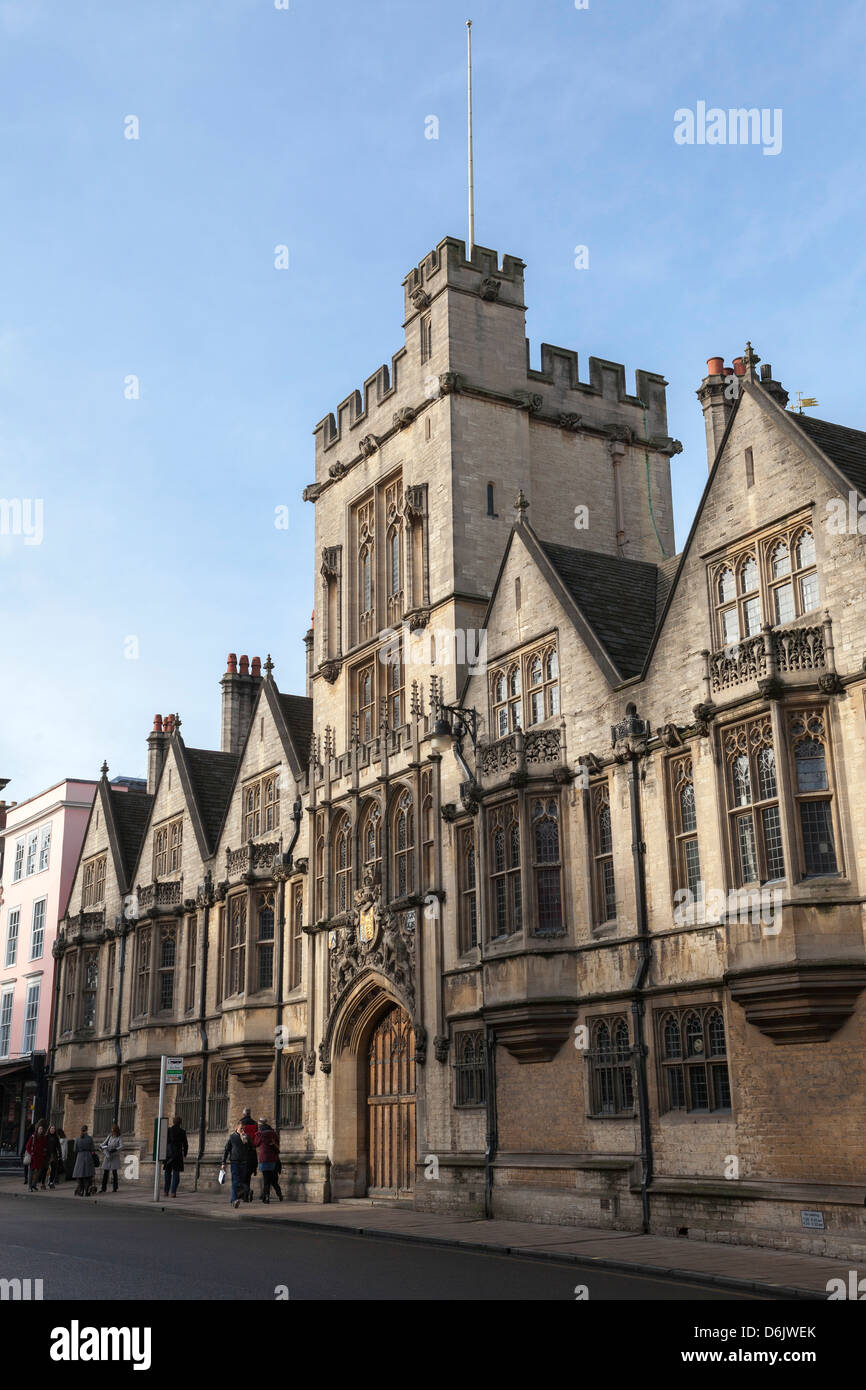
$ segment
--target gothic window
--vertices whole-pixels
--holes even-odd
[[[73,951],[66,954],[64,977],[64,989],[62,1023],[62,1032],[69,1032],[73,1029],[77,976],[78,952]]]
[[[79,1027],[83,1029],[94,1029],[96,1020],[96,1007],[98,983],[98,952],[95,948],[84,952],[81,985]]]
[[[414,865],[415,833],[414,812],[412,796],[408,789],[403,789],[397,793],[393,819],[393,850],[394,872],[392,895],[398,899],[414,892]]]
[[[388,615],[389,626],[399,623],[403,613],[402,548],[402,527],[395,524],[389,529],[386,549],[388,573],[387,577]]]
[[[616,920],[617,915],[609,784],[605,782],[594,785],[590,790],[591,830],[593,861],[593,891],[595,918],[598,925]]]
[[[357,669],[354,676],[355,690],[354,712],[357,716],[358,737],[362,744],[369,744],[376,735],[375,703],[376,699],[375,670],[375,662],[370,662]]]
[[[421,824],[423,888],[428,889],[433,886],[435,879],[434,850],[435,850],[433,797],[432,792],[432,772],[428,769],[421,773]]]
[[[335,886],[334,909],[335,913],[345,913],[350,910],[352,903],[352,828],[348,815],[342,813],[337,821],[334,836],[334,866]]]
[[[228,1122],[229,1088],[229,1067],[224,1064],[212,1067],[209,1074],[210,1082],[210,1091],[208,1099],[208,1114],[207,1127],[209,1131],[223,1132],[227,1130]]]
[[[195,993],[197,969],[197,949],[198,927],[197,916],[193,914],[186,917],[186,941],[187,945],[185,997],[184,1006],[186,1012],[192,1011],[195,1007]]]
[[[159,958],[157,988],[157,1011],[166,1013],[174,1008],[174,991],[177,948],[177,928],[175,924],[161,926],[159,937]]]
[[[153,839],[153,876],[155,880],[165,874],[179,870],[181,866],[182,826],[182,816],[155,829]]]
[[[725,756],[730,846],[736,880],[740,886],[784,879],[785,868],[781,831],[778,779],[770,715],[763,715],[725,729],[722,736]]]
[[[484,1042],[484,1036],[482,1030],[458,1032],[455,1039],[455,1105],[459,1107],[474,1107],[486,1105],[486,1072]]]
[[[558,658],[555,646],[533,655],[529,658],[527,667],[529,692],[529,724],[533,725],[541,722],[559,712]]]
[[[200,1124],[202,1071],[200,1066],[192,1066],[184,1065],[182,1079],[175,1104],[175,1109],[183,1128],[189,1131],[198,1130]]]
[[[533,934],[540,936],[556,936],[564,933],[561,880],[562,876],[559,816],[559,803],[553,798],[531,800],[530,810],[536,907],[536,922]]]
[[[303,1053],[288,1053],[283,1056],[281,1068],[280,1111],[278,1122],[280,1128],[303,1128]]]
[[[85,863],[83,867],[82,909],[86,910],[102,902],[104,898],[107,856],[103,854]]]
[[[826,724],[826,710],[818,708],[793,710],[788,713],[788,729],[793,761],[793,790],[796,805],[801,869],[803,877],[837,874],[838,870],[834,830],[833,802],[829,762],[829,745]]]
[[[390,655],[386,664],[388,700],[388,717],[389,729],[394,730],[400,728],[406,722],[404,703],[404,669],[399,653],[395,652]]]
[[[374,604],[375,600],[374,557],[374,499],[370,496],[356,511],[358,569],[357,590],[358,640],[363,643],[374,636],[375,626]]]
[[[247,840],[259,835],[261,828],[261,788],[259,783],[255,782],[244,789],[244,835]]]
[[[492,679],[493,725],[497,737],[502,737],[522,726],[522,682],[519,662],[514,662],[507,668],[494,672]]]
[[[659,1062],[659,1098],[661,1112],[677,1110],[699,1112],[731,1111],[731,1101],[724,1020],[719,1005],[667,1009],[656,1012],[656,1039]]]
[[[365,872],[377,870],[381,862],[381,812],[378,802],[369,802],[362,816],[359,840],[361,849],[362,865]]]
[[[464,953],[478,945],[477,888],[477,862],[474,827],[471,823],[460,828],[458,832],[458,861],[457,866],[459,889],[459,951]]]
[[[623,1015],[589,1021],[591,1047],[588,1056],[590,1113],[595,1117],[632,1114],[634,1107],[634,1086],[628,1023]]]
[[[522,930],[521,849],[518,807],[517,800],[498,804],[487,812],[487,832],[489,849],[490,913],[490,934],[492,939],[501,939]]]
[[[137,1100],[137,1091],[135,1079],[127,1075],[122,1082],[121,1097],[119,1110],[118,1123],[122,1133],[130,1135],[135,1133],[135,1120]]]
[[[116,946],[116,942],[112,941],[107,944],[106,953],[106,968],[105,973],[106,985],[103,1024],[103,1031],[113,1031],[115,1027],[115,1018],[114,1014],[115,994]]]
[[[106,1135],[114,1122],[115,1108],[115,1087],[113,1077],[99,1079],[97,1083],[94,1108],[93,1129],[95,1138]]]
[[[421,362],[425,363],[430,360],[433,351],[432,334],[432,315],[428,313],[423,315],[420,320]]]
[[[137,945],[134,1002],[134,1016],[143,1017],[149,1012],[150,1004],[150,986],[151,930],[148,926],[137,931]]]
[[[325,818],[324,813],[319,813],[316,817],[315,872],[316,898],[316,910],[320,919],[325,917],[327,910],[325,873],[326,865]]]
[[[289,990],[297,988],[301,985],[302,977],[303,915],[303,883],[296,883],[293,887],[291,893],[291,925],[289,975]]]
[[[278,828],[280,821],[280,814],[279,799],[280,795],[279,774],[275,773],[263,778],[263,831],[268,832]]]
[[[256,938],[255,989],[260,990],[272,989],[274,982],[275,897],[275,890],[266,888],[256,894]]]
[[[247,907],[246,892],[229,897],[227,905],[227,950],[225,995],[229,997],[242,993],[245,987],[246,941],[247,937]]]
[[[698,842],[692,755],[676,756],[669,761],[670,788],[674,829],[675,890],[688,890],[695,902],[703,897]]]
[[[716,640],[719,647],[733,645],[759,633],[763,622],[768,620],[775,625],[785,625],[818,607],[819,597],[814,532],[801,521],[780,532],[776,531],[759,541],[746,544],[711,568],[711,576],[714,607]]]

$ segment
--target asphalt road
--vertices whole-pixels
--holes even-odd
[[[574,1301],[577,1285],[586,1285],[590,1300],[647,1301],[747,1301],[755,1297],[699,1283],[605,1271],[591,1264],[581,1266],[321,1231],[189,1217],[111,1207],[104,1203],[54,1203],[50,1196],[26,1204],[0,1198],[0,1278],[42,1278],[44,1300],[275,1300],[277,1287],[283,1287],[291,1300],[393,1301],[398,1300]]]

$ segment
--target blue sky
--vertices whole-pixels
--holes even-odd
[[[533,365],[542,340],[578,349],[585,379],[589,354],[624,362],[630,388],[639,366],[667,376],[670,430],[686,448],[673,462],[678,544],[684,539],[706,475],[703,422],[695,394],[709,355],[737,356],[748,337],[789,391],[818,396],[822,417],[866,429],[862,382],[864,269],[862,75],[866,13],[854,3],[698,6],[691,0],[590,0],[586,11],[565,0],[394,3],[390,0],[292,0],[286,12],[267,0],[148,0],[148,4],[0,0],[0,497],[44,499],[42,545],[0,535],[0,775],[14,779],[4,795],[19,801],[66,775],[95,776],[104,756],[113,774],[142,774],[153,712],[179,711],[188,743],[218,746],[220,679],[228,650],[273,656],[280,688],[303,691],[303,637],[312,611],[312,509],[299,495],[313,474],[312,427],[402,343],[401,278],[445,235],[465,236],[465,18],[474,19],[478,242],[525,258]],[[697,105],[782,109],[784,143],[775,157],[754,146],[677,146],[673,112]],[[289,531],[273,528],[276,506],[290,507]],[[275,245],[289,246],[289,270],[274,269]],[[589,246],[589,270],[574,269],[575,245]],[[124,380],[137,375],[141,398],[125,400]],[[123,138],[128,115],[140,120],[140,139]],[[439,140],[425,139],[425,118],[439,117]]]

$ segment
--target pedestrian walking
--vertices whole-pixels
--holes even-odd
[[[46,1152],[47,1148],[47,1135],[44,1127],[41,1122],[27,1141],[25,1153],[29,1154],[29,1191],[34,1192],[40,1182],[44,1183],[44,1176],[47,1166]]]
[[[35,1132],[36,1127],[34,1124],[30,1124],[25,1131],[24,1146],[22,1153],[22,1160],[24,1167],[24,1183],[25,1187],[29,1187],[30,1171],[30,1155],[28,1147],[29,1141],[32,1136]]]
[[[61,1136],[55,1125],[50,1124],[46,1136],[46,1170],[42,1177],[42,1186],[44,1191],[47,1176],[49,1189],[55,1189],[57,1173],[62,1161],[62,1153]]]
[[[253,1156],[251,1173],[250,1175],[251,1179],[255,1176],[257,1165],[257,1154],[255,1148],[255,1137],[258,1127],[251,1115],[251,1108],[245,1107],[240,1121],[252,1147]],[[252,1200],[252,1190],[248,1200]]]
[[[225,1170],[226,1162],[230,1164],[231,1182],[230,1200],[233,1207],[239,1207],[241,1200],[250,1201],[252,1197],[250,1185],[255,1159],[255,1150],[246,1133],[243,1123],[239,1122],[234,1132],[229,1137],[224,1150],[222,1169]]]
[[[167,1132],[166,1157],[164,1163],[164,1191],[166,1196],[176,1198],[180,1175],[184,1168],[184,1160],[188,1153],[188,1143],[186,1131],[182,1127],[180,1117],[175,1115]]]
[[[121,1164],[122,1137],[119,1126],[114,1123],[109,1134],[100,1146],[103,1154],[102,1165],[102,1181],[101,1192],[106,1194],[109,1174],[111,1174],[113,1191],[118,1192],[118,1174]]]
[[[81,1127],[80,1135],[75,1141],[75,1160],[72,1177],[78,1180],[74,1195],[82,1196],[90,1195],[94,1187],[93,1179],[95,1168],[94,1158],[95,1150],[94,1142],[85,1125]]]
[[[263,1186],[260,1200],[269,1204],[271,1188],[275,1191],[279,1200],[283,1201],[283,1197],[278,1179],[279,1149],[279,1142],[277,1134],[269,1124],[266,1118],[262,1117],[259,1120],[254,1142],[258,1157],[258,1166],[262,1173]]]

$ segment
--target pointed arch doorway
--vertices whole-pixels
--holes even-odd
[[[408,1196],[414,1188],[416,1133],[416,1081],[415,1036],[409,1016],[399,1004],[393,1004],[379,1019],[370,1036],[367,1075],[368,1195]]]

